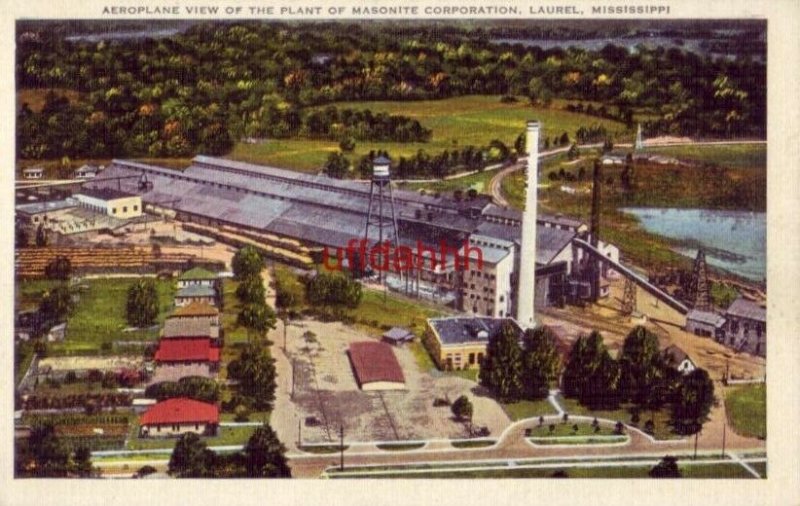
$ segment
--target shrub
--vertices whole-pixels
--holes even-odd
[[[245,422],[249,421],[250,410],[245,404],[240,404],[236,406],[234,411],[235,415],[235,422]]]

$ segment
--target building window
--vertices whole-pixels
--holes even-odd
[[[474,365],[476,362],[475,363],[476,358],[475,353],[470,353],[468,356],[468,362],[470,365]]]
[[[127,206],[123,206],[123,213],[127,213]]]
[[[117,214],[117,208],[112,208],[112,214],[115,214],[113,215]]]
[[[138,211],[138,206],[136,205],[133,206],[133,210],[134,212]]]

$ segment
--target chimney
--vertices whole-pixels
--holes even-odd
[[[602,176],[602,166],[600,160],[596,159],[594,162],[591,212],[590,231],[590,242],[593,247],[597,249],[599,245],[600,225],[600,210],[601,198]],[[590,264],[591,288],[591,293],[592,299],[595,303],[599,297],[600,285],[600,262],[592,260]]]
[[[520,268],[518,284],[517,309],[517,323],[524,329],[531,328],[535,325],[534,312],[536,254],[537,208],[538,166],[539,121],[528,121],[527,126],[526,146],[528,153],[528,162],[526,182],[526,192],[525,209],[522,220],[522,238],[520,254]]]

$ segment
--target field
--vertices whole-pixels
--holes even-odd
[[[212,437],[208,436],[202,436],[201,439],[209,446],[245,445],[257,426],[245,426],[243,427],[219,427],[217,435]],[[179,438],[141,438],[137,437],[139,428],[138,423],[132,423],[130,427],[128,443],[126,449],[132,450],[163,449],[173,448]]]
[[[733,388],[726,393],[725,404],[728,419],[735,431],[741,435],[761,438],[766,436],[766,384],[757,384]]]
[[[82,280],[81,285],[87,288],[80,290],[80,298],[72,315],[68,318],[66,337],[63,343],[53,343],[50,347],[52,354],[67,354],[98,353],[102,351],[111,351],[114,341],[137,341],[155,339],[158,334],[157,327],[140,331],[122,332],[128,326],[125,317],[127,289],[134,283],[136,279],[122,278],[117,279],[105,278]],[[175,290],[174,281],[156,280],[159,299],[159,315],[156,321],[160,324],[172,310]],[[137,352],[141,352],[142,348],[133,348]],[[19,284],[25,285],[26,281]]]
[[[695,145],[652,147],[645,148],[645,152],[705,163],[712,163],[722,166],[736,168],[766,168],[767,146],[763,144],[739,144],[737,145]]]
[[[556,412],[551,404],[545,399],[544,400],[532,401],[525,400],[514,403],[507,404],[503,404],[503,408],[511,420],[515,421],[523,419],[536,417],[544,415],[554,415]]]
[[[574,399],[569,399],[559,396],[557,400],[567,414],[574,415],[591,416],[608,419],[614,421],[620,421],[626,424],[631,424],[631,413],[628,408],[622,407],[616,410],[591,410],[581,405]],[[681,437],[673,433],[669,425],[669,413],[665,407],[654,413],[653,420],[655,426],[653,436],[657,439],[671,439]],[[651,419],[651,411],[642,411],[640,414],[639,429],[643,428],[647,420]],[[567,427],[571,427],[572,423],[568,423]]]
[[[429,153],[436,153],[446,149],[451,150],[471,145],[476,146],[487,145],[492,139],[498,139],[512,147],[517,136],[524,131],[526,120],[537,119],[542,123],[542,137],[554,137],[566,132],[572,139],[579,127],[599,123],[618,136],[624,133],[624,127],[621,123],[551,108],[533,107],[523,100],[517,103],[505,104],[501,103],[498,96],[467,96],[433,101],[406,102],[398,101],[359,102],[345,102],[333,104],[340,108],[369,109],[375,113],[382,112],[401,115],[416,119],[425,127],[434,131],[429,143],[356,142],[355,151],[347,155],[352,163],[371,150],[387,150],[391,157],[410,156],[422,149]],[[304,139],[278,140],[257,144],[238,143],[229,157],[239,160],[313,172],[319,171],[329,154],[338,150],[338,142]]]

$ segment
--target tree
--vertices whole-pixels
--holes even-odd
[[[682,474],[678,466],[676,458],[668,455],[662,458],[660,462],[649,471],[649,476],[652,478],[681,478]]]
[[[60,284],[51,290],[45,293],[40,303],[39,309],[46,319],[50,321],[63,321],[71,312],[73,308],[72,296],[68,286],[64,284]]]
[[[234,279],[238,281],[242,281],[250,277],[259,277],[264,266],[264,259],[255,247],[248,245],[238,250],[232,260],[232,268],[234,275]]]
[[[155,281],[151,279],[139,279],[130,287],[127,294],[126,311],[126,319],[129,324],[136,327],[143,327],[153,324],[158,316],[159,308],[158,294]]]
[[[613,394],[618,368],[615,372],[615,363],[611,358],[599,332],[594,331],[588,336],[580,336],[573,346],[563,374],[562,383],[562,389],[566,397],[577,398],[582,404],[591,405],[603,401],[608,394]]]
[[[550,328],[545,326],[540,326],[534,329],[527,329],[523,342],[522,374],[523,394],[526,399],[542,399],[547,397],[551,383],[557,378],[560,366],[560,359],[555,346],[555,336]]]
[[[90,477],[97,473],[91,463],[91,453],[88,447],[82,445],[77,447],[74,453],[73,466],[75,473],[80,477]]]
[[[350,162],[340,150],[329,155],[324,165],[324,171],[330,178],[343,179],[350,167]]]
[[[604,142],[602,147],[602,151],[603,153],[607,153],[613,150],[613,143],[611,139],[610,138],[606,138]]]
[[[25,228],[20,226],[15,226],[15,248],[23,248],[28,247],[30,238],[28,233]]]
[[[349,136],[345,136],[339,143],[340,150],[343,152],[352,152],[355,148],[356,144],[354,139]]]
[[[659,404],[656,394],[661,394],[661,383],[664,376],[665,367],[662,359],[657,336],[642,326],[636,326],[626,337],[618,360],[621,371],[621,395],[624,400],[631,401],[642,407],[652,406],[656,408]]]
[[[46,232],[42,223],[37,228],[36,235],[35,239],[37,247],[44,247],[48,245],[48,240]]]
[[[228,377],[239,381],[238,388],[238,394],[246,399],[252,407],[258,410],[270,410],[275,397],[276,381],[276,372],[273,358],[268,356],[262,347],[257,344],[247,344],[243,349],[238,359],[231,362],[228,366]]]
[[[260,303],[247,303],[243,305],[237,317],[236,324],[247,329],[249,338],[250,332],[255,332],[257,336],[264,337],[268,330],[276,328],[276,316],[274,312],[264,301]]]
[[[255,430],[245,446],[244,451],[244,459],[247,477],[270,478],[288,478],[292,476],[285,455],[286,449],[277,436],[274,430],[267,424]]]
[[[708,419],[708,415],[715,400],[713,383],[706,370],[698,368],[682,378],[673,401],[671,422],[676,432],[686,435],[696,433],[701,429],[704,422]]]
[[[179,478],[198,478],[209,477],[213,475],[214,461],[214,452],[208,449],[205,444],[196,433],[190,432],[182,435],[176,443],[168,465],[168,473]]]
[[[471,421],[473,414],[473,405],[469,399],[464,395],[462,395],[456,399],[451,406],[451,411],[456,418],[456,419],[460,421],[467,420]]]
[[[244,304],[254,304],[265,303],[265,293],[264,282],[260,276],[249,276],[240,282],[236,289],[235,293],[240,302]]]
[[[499,333],[489,339],[484,360],[479,373],[481,385],[489,389],[503,402],[517,401],[522,391],[522,353],[518,340],[517,327],[512,323],[505,321],[502,325]]]
[[[567,153],[567,157],[569,160],[573,160],[578,158],[580,153],[576,143],[573,143],[570,147]]]
[[[70,278],[72,268],[70,259],[65,256],[59,255],[48,263],[45,267],[45,276],[50,279],[67,280]]]
[[[24,466],[33,468],[33,474],[38,477],[62,477],[67,475],[70,453],[56,434],[54,425],[50,422],[33,425],[28,441],[29,456],[32,460],[32,466]]]

